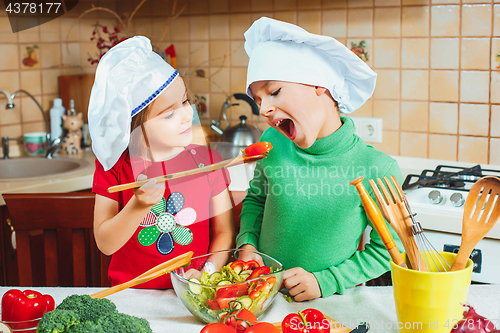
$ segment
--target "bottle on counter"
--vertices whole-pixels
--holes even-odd
[[[62,104],[62,99],[60,98],[55,98],[53,101],[53,106],[50,110],[50,122],[51,136],[52,140],[54,140],[62,135],[63,131],[62,124],[62,117],[65,113],[65,109],[63,105]]]

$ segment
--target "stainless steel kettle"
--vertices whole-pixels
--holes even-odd
[[[221,154],[224,159],[238,156],[241,150],[254,143],[259,142],[262,131],[257,127],[258,119],[254,126],[248,126],[246,122],[247,117],[243,115],[239,117],[241,122],[238,125],[231,127],[226,112],[227,109],[233,106],[240,105],[237,103],[232,104],[228,101],[233,97],[238,100],[242,100],[248,103],[252,109],[252,113],[258,116],[259,114],[259,106],[248,96],[245,94],[237,93],[228,97],[223,104],[218,121],[212,120],[211,128],[216,132],[221,135],[221,142],[213,145],[217,151]],[[220,126],[222,117],[227,124],[226,130],[221,130]]]

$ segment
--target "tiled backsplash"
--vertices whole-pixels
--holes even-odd
[[[177,51],[178,68],[193,93],[209,96],[209,117],[217,120],[225,98],[234,93],[244,93],[248,58],[244,50],[244,32],[256,18],[267,16],[297,24],[313,33],[329,35],[348,45],[365,41],[369,64],[378,74],[377,87],[373,97],[352,116],[384,118],[383,143],[374,145],[389,154],[481,163],[500,164],[500,71],[497,56],[500,51],[500,0],[250,0],[186,0],[177,2],[177,10],[186,4],[183,14],[169,22],[165,13],[170,13],[172,1],[148,0],[132,21],[136,34],[148,35],[161,51],[173,43]],[[6,16],[0,16],[0,87],[13,91],[20,87],[33,93],[47,112],[58,93],[57,76],[65,74],[92,73],[96,68],[87,61],[88,55],[96,52],[95,44],[90,39],[93,23],[114,26],[115,18],[103,12],[86,15],[70,30],[78,15],[91,6],[92,2],[79,3],[78,8],[60,18],[38,27],[16,34],[12,33]],[[21,136],[23,132],[44,130],[41,115],[27,98],[22,100],[13,111],[0,107],[0,135]],[[103,1],[95,5],[110,6],[121,15],[131,11],[139,1]],[[26,56],[26,46],[38,45],[39,64],[27,69],[20,61]],[[250,108],[246,106],[232,107],[228,112],[233,123],[243,114],[250,116]],[[169,28],[162,42],[158,42],[167,24]],[[260,117],[260,126],[266,128],[265,121]],[[203,70],[205,78],[196,74]]]

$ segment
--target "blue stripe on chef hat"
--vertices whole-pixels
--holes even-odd
[[[249,57],[249,62],[247,74],[247,94],[253,96],[249,88],[253,82],[267,80],[285,81],[324,87],[328,89],[338,104],[341,112],[350,113],[362,106],[371,96],[374,90],[376,82],[376,73],[354,53],[335,39],[331,37],[313,34],[295,25],[265,17],[256,20],[245,33],[245,49]]]
[[[145,108],[173,83],[180,74],[166,62],[163,58],[153,51],[150,40],[142,36],[135,36],[124,41],[113,47],[102,57],[97,67],[94,84],[91,93],[88,112],[89,122],[89,129],[92,140],[92,148],[97,158],[106,171],[112,168],[129,145],[131,121],[134,116]]]

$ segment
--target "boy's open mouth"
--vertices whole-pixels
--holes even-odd
[[[296,135],[296,131],[295,126],[292,120],[284,118],[279,120],[275,123],[275,126],[283,132],[290,140],[294,140]]]

